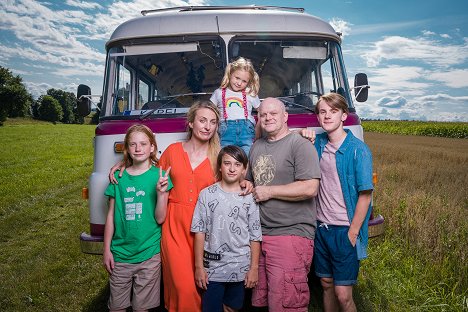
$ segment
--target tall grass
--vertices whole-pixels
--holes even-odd
[[[379,176],[374,197],[376,208],[386,219],[386,232],[384,236],[371,241],[370,256],[368,260],[364,261],[362,290],[375,289],[376,291],[364,291],[369,300],[375,303],[375,307],[382,310],[461,311],[468,308],[466,301],[468,294],[468,250],[467,246],[468,236],[468,140],[406,136],[372,133],[366,133],[365,138],[374,155],[374,170]]]
[[[414,121],[404,121],[387,120],[383,121],[363,121],[362,125],[365,131],[373,132],[386,133],[410,135],[414,135],[431,136],[453,138],[468,138],[468,123],[464,122],[436,122]]]
[[[0,311],[106,311],[107,287],[107,275],[101,264],[101,257],[81,254],[79,244],[79,234],[89,228],[88,206],[80,197],[80,192],[92,170],[92,141],[94,126],[66,125],[9,120],[0,130],[3,148],[0,152],[1,169],[0,198]],[[377,211],[385,217],[387,226],[385,235],[370,240],[369,258],[363,261],[358,285],[354,292],[359,311],[464,311],[468,310],[467,257],[467,230],[468,140],[450,139],[366,133],[365,138],[373,151],[375,171],[380,175],[374,198]],[[321,311],[319,284],[314,284],[311,311]]]
[[[78,311],[89,306],[92,312],[94,308],[104,304],[95,300],[106,286],[106,275],[100,264],[100,258],[85,255],[80,252],[79,241],[79,234],[88,228],[88,210],[85,202],[80,197],[80,191],[86,182],[92,168],[92,139],[94,130],[94,126],[68,125],[55,125],[31,121],[21,122],[13,120],[0,127],[0,135],[2,139],[2,149],[0,153],[1,173],[0,196],[0,311]]]

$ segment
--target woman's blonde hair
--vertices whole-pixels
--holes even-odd
[[[229,86],[229,82],[230,80],[231,74],[238,70],[247,71],[250,75],[250,79],[248,83],[246,88],[247,93],[251,96],[257,96],[259,91],[260,85],[259,77],[254,68],[252,62],[248,59],[240,57],[227,65],[220,87],[225,88]]]
[[[125,167],[129,167],[133,165],[133,160],[130,156],[128,151],[129,147],[130,136],[134,133],[139,132],[145,134],[148,138],[150,144],[154,146],[154,150],[150,155],[150,160],[154,165],[158,165],[158,159],[156,155],[158,150],[157,145],[154,134],[151,129],[144,125],[140,124],[135,124],[128,128],[125,136],[124,143],[124,152],[123,150]]]
[[[193,130],[188,124],[194,122],[196,115],[197,111],[201,109],[206,108],[210,110],[215,114],[216,118],[217,127],[213,135],[209,140],[208,154],[207,156],[210,161],[213,171],[215,174],[217,156],[219,152],[220,148],[220,141],[218,133],[218,129],[220,120],[220,114],[217,106],[208,100],[199,100],[194,103],[190,108],[187,114],[187,121],[188,140],[190,140],[193,134]]]

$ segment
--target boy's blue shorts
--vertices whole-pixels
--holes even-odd
[[[244,281],[238,282],[221,282],[209,281],[209,284],[207,285],[207,289],[202,296],[202,312],[223,311],[223,304],[237,310],[241,309],[243,305],[244,297]]]
[[[348,237],[349,226],[326,225],[322,222],[318,222],[315,236],[314,247],[314,260],[315,274],[319,277],[333,278],[334,285],[343,286],[352,285],[356,284],[359,270],[359,261],[357,258],[357,252],[355,247],[353,247]]]

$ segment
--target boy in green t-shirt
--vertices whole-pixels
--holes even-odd
[[[104,237],[103,264],[109,273],[110,293],[108,304],[110,311],[125,311],[127,307],[132,306],[133,311],[145,311],[160,305],[160,278],[161,268],[160,251],[161,225],[166,217],[168,196],[168,192],[172,187],[172,183],[169,177],[170,167],[166,173],[152,164],[157,164],[156,152],[157,147],[154,135],[150,129],[143,125],[134,125],[128,129],[125,138],[124,161],[127,167],[120,180],[116,174],[119,184],[109,184],[104,194],[109,196],[109,208],[107,216]]]

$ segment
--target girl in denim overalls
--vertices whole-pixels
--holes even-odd
[[[259,137],[261,132],[259,128],[255,126],[255,120],[251,113],[253,108],[258,108],[260,104],[260,100],[258,96],[259,86],[259,78],[250,60],[240,57],[238,59],[228,64],[223,78],[220,87],[214,91],[210,99],[219,109],[222,116],[219,131],[222,147],[229,145],[236,145],[240,147],[245,151],[247,155],[254,140]]]

